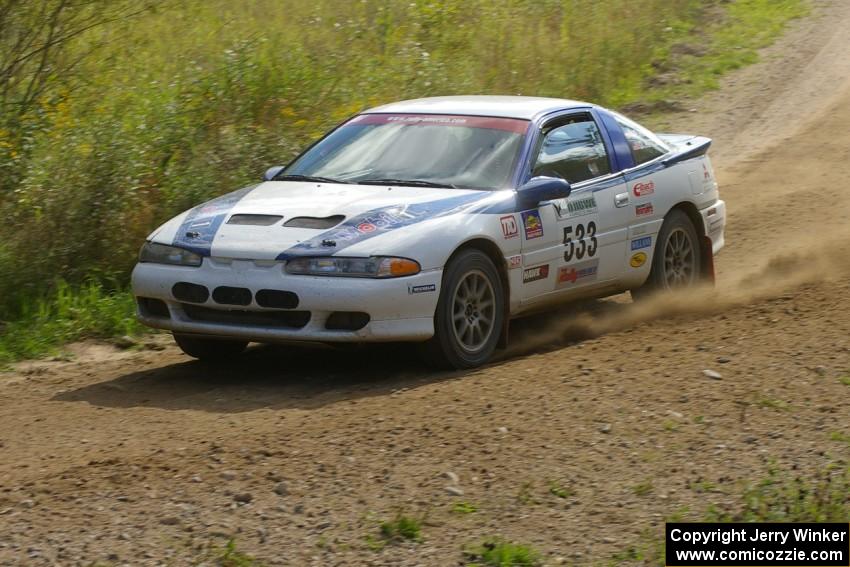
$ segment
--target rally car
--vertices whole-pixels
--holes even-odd
[[[417,341],[431,360],[446,367],[467,368],[483,364],[508,340],[509,320],[576,299],[606,296],[630,290],[634,296],[688,286],[713,277],[713,257],[724,245],[725,210],[707,153],[711,140],[698,136],[656,134],[615,112],[592,104],[554,98],[468,96],[428,98],[394,103],[364,111],[332,130],[288,165],[269,168],[261,183],[232,192],[182,213],[153,232],[143,246],[132,280],[140,321],[152,327],[170,330],[185,353],[201,359],[220,359],[239,354],[249,342],[308,341],[328,342]]]

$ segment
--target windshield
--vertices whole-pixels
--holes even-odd
[[[397,114],[364,114],[356,117],[335,130],[301,156],[281,173],[280,178],[291,176],[321,177],[352,183],[381,183],[402,185],[406,181],[413,185],[483,189],[500,189],[508,186],[529,123],[525,120],[468,116]]]

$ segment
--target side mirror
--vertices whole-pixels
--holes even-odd
[[[263,176],[263,181],[270,181],[274,179],[274,177],[278,175],[284,168],[284,166],[273,166],[266,170]]]
[[[571,186],[569,182],[561,178],[542,176],[538,176],[531,179],[517,189],[518,200],[522,206],[528,208],[537,206],[540,202],[568,197],[571,192]]]

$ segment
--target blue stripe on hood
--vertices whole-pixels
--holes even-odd
[[[277,256],[276,260],[281,261],[301,256],[331,256],[343,249],[395,229],[404,227],[427,220],[462,212],[477,202],[492,196],[491,192],[482,191],[417,204],[391,206],[374,209],[352,217],[341,224],[308,240],[299,243]],[[322,241],[334,241],[336,246],[323,246]]]
[[[211,200],[196,207],[190,211],[179,228],[172,244],[203,256],[210,256],[213,239],[224,220],[236,204],[246,195],[259,185],[255,184],[232,192]]]

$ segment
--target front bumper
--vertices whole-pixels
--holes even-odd
[[[333,342],[423,341],[434,335],[433,318],[440,290],[442,270],[432,270],[408,277],[388,279],[300,276],[285,274],[280,263],[204,258],[202,266],[196,268],[147,263],[138,263],[131,276],[139,320],[146,325],[179,333],[234,338],[260,342],[289,341],[293,340]],[[288,309],[267,308],[256,303],[259,290],[273,290],[295,293],[298,305]],[[357,329],[347,329],[328,323],[334,313],[368,314],[368,323]],[[203,301],[174,297],[174,287],[179,281],[202,286],[211,294]],[[240,289],[251,298],[245,306],[214,300],[214,290],[221,287]],[[148,308],[154,303],[148,300],[158,300],[165,304],[157,303],[158,309]]]

